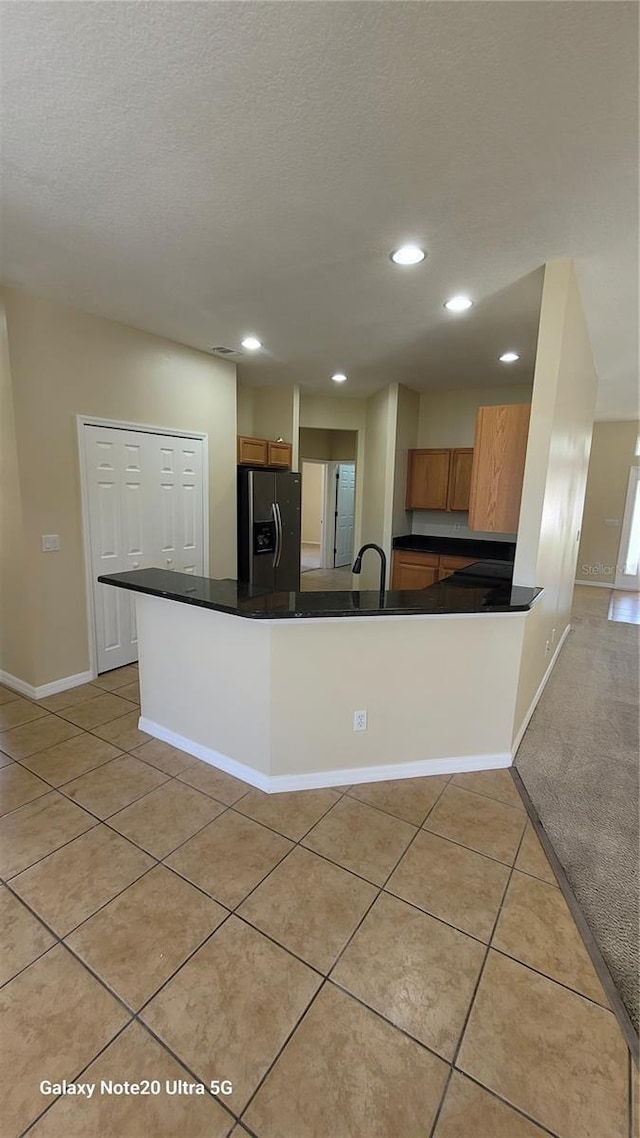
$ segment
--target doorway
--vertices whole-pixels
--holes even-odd
[[[327,463],[320,461],[303,461],[302,466],[301,546],[301,573],[325,568],[324,545],[326,502]]]
[[[200,575],[208,571],[207,477],[206,436],[162,432],[156,429],[81,419],[79,425],[91,668],[97,674],[134,662],[138,656],[134,594],[100,584],[97,579],[101,574],[153,567]]]
[[[630,470],[616,571],[614,584],[617,589],[640,590],[640,466],[633,466]]]

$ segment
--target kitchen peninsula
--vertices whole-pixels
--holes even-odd
[[[135,592],[141,693],[140,729],[269,792],[508,766],[525,621],[541,590],[514,586],[508,562],[488,562],[461,570],[424,590],[268,593],[231,580],[215,580],[153,568],[102,576],[101,583]],[[366,711],[366,730],[354,730],[354,712]]]

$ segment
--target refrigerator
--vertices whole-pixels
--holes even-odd
[[[301,496],[301,474],[274,469],[240,467],[238,471],[238,579],[260,590],[275,591],[298,591],[300,584]]]

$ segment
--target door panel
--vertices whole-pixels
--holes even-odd
[[[85,446],[90,528],[91,567],[93,584],[98,672],[102,672],[137,660],[137,639],[135,619],[135,598],[131,593],[98,584],[97,577],[101,574],[155,566],[202,574],[204,569],[203,466],[202,441],[126,429],[85,425]]]
[[[336,521],[334,568],[350,564],[353,558],[355,511],[355,464],[346,464],[340,463],[337,472]]]
[[[116,431],[112,428],[86,427],[86,452],[90,522],[90,536],[98,670],[103,671],[131,662],[137,658],[137,642],[132,598],[123,591],[99,584],[96,579],[100,574],[124,571],[142,565],[146,540],[143,464],[144,435],[137,432]]]
[[[281,529],[281,552],[275,572],[275,590],[297,591],[299,587],[300,573],[300,536],[301,514],[301,475],[297,473],[289,473],[275,476],[276,486],[276,501],[279,509]]]
[[[276,482],[274,473],[263,471],[250,471],[248,477],[248,493],[249,503],[247,523],[249,527],[249,580],[252,585],[267,589],[273,589],[275,580],[274,551],[254,554],[254,540],[253,527],[255,523],[268,523],[275,527]]]

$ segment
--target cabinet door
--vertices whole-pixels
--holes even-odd
[[[237,460],[239,464],[256,465],[266,465],[268,456],[268,445],[266,440],[248,437],[239,436],[237,440]]]
[[[469,511],[473,448],[457,448],[452,451],[449,482],[448,499],[448,509],[452,511]]]
[[[287,469],[291,468],[292,454],[292,446],[288,443],[282,443],[269,441],[267,444],[267,463],[271,466],[281,466]]]
[[[447,510],[448,502],[449,475],[451,454],[450,449],[420,449],[409,451],[407,481],[406,508]]]
[[[393,556],[392,588],[399,590],[421,589],[430,586],[437,580],[438,570],[438,556],[411,553],[395,552]]]
[[[478,408],[472,470],[469,521],[469,528],[487,532],[516,533],[518,526],[531,405],[522,404]]]

